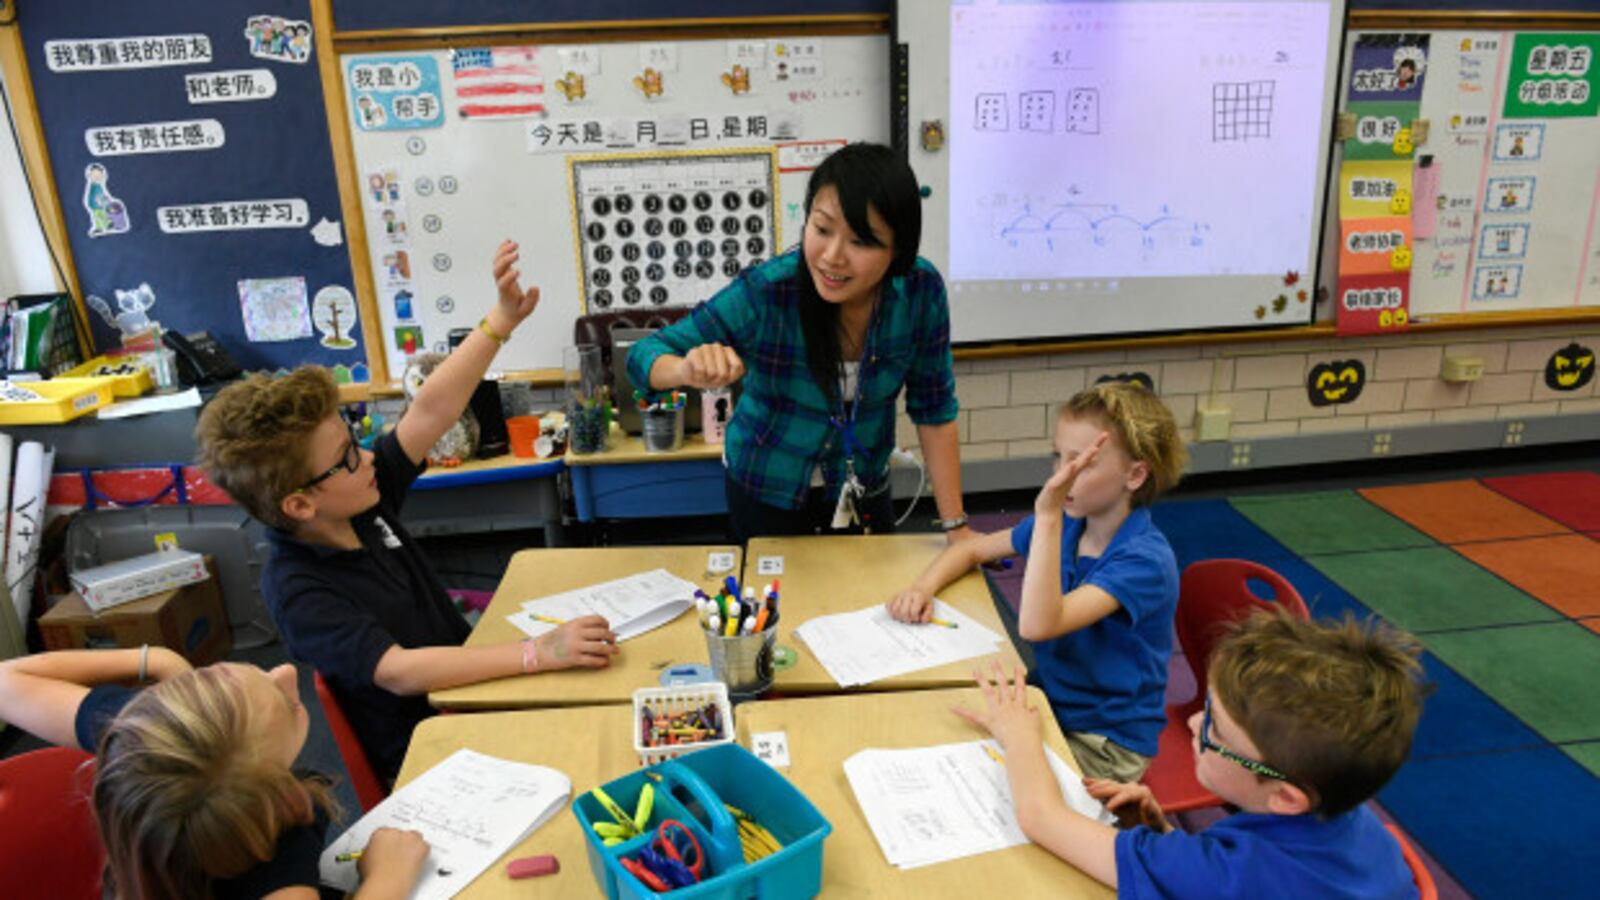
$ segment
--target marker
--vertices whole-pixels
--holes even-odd
[[[755,618],[754,627],[754,631],[759,632],[765,630],[769,618],[770,606],[763,606]]]
[[[356,861],[361,858],[363,851],[358,850],[343,853],[336,855],[335,862],[340,863],[344,863]]]
[[[949,621],[936,618],[929,619],[929,624],[940,626],[951,629],[955,629],[959,627],[958,624]]]
[[[708,617],[707,624],[708,631],[713,634],[720,634],[722,621],[718,614],[714,612]]]
[[[754,633],[757,616],[753,614],[747,616],[742,620],[741,629],[741,633],[746,634],[750,634]]]
[[[738,623],[738,619],[736,615],[729,618],[726,622],[724,636],[731,637],[737,635]]]
[[[728,594],[735,596],[739,596],[739,587],[736,579],[731,575],[725,577],[725,587]]]
[[[551,616],[540,614],[533,614],[532,618],[538,621],[559,626],[567,624],[567,620]]]

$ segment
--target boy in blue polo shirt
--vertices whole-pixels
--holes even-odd
[[[1008,681],[997,662],[990,676],[976,672],[985,699],[984,710],[955,709],[960,716],[990,732],[1006,750],[1005,763],[1021,829],[1036,843],[1117,891],[1119,897],[1223,897],[1416,898],[1419,893],[1397,843],[1364,802],[1385,784],[1407,757],[1426,689],[1420,679],[1419,646],[1409,635],[1347,618],[1341,623],[1315,623],[1278,611],[1255,614],[1218,643],[1210,663],[1205,709],[1191,717],[1198,782],[1240,811],[1193,835],[1171,828],[1147,786],[1085,779],[1089,792],[1135,827],[1120,832],[1067,808],[1044,756],[1039,715],[1029,704],[1021,671]]]
[[[1187,457],[1172,414],[1154,394],[1136,383],[1108,382],[1077,394],[1059,409],[1054,438],[1056,469],[1035,500],[1035,514],[1013,528],[949,546],[910,587],[889,602],[890,615],[907,622],[928,622],[934,593],[981,563],[1017,553],[1027,557],[1018,622],[1019,634],[1034,644],[1037,680],[1050,702],[1081,770],[1094,777],[1135,782],[1156,752],[1165,717],[1163,705],[1179,582],[1175,556],[1152,520],[1147,505],[1179,479]]]
[[[431,714],[427,692],[508,676],[573,667],[604,667],[616,651],[614,634],[601,616],[580,617],[536,639],[479,647],[460,647],[470,632],[423,553],[401,524],[398,511],[436,441],[456,422],[498,350],[538,303],[539,288],[521,289],[517,245],[508,241],[498,247],[493,268],[499,300],[469,337],[431,374],[394,430],[378,438],[371,452],[362,449],[339,412],[339,392],[326,368],[305,366],[282,378],[256,376],[221,391],[203,410],[196,430],[201,462],[211,480],[270,529],[271,554],[262,576],[263,596],[292,656],[312,664],[332,689],[380,778],[394,780],[416,723]]]

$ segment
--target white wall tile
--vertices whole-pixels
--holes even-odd
[[[1236,423],[1258,422],[1265,420],[1269,394],[1268,390],[1252,390],[1222,393],[1208,400],[1205,405],[1228,407],[1231,411],[1231,422]]]
[[[1435,377],[1439,374],[1443,348],[1438,345],[1428,346],[1424,345],[1378,349],[1375,370],[1369,372],[1369,378],[1379,381]]]
[[[1016,372],[1011,374],[1010,393],[1010,402],[1017,405],[1030,404],[1058,405],[1065,402],[1085,387],[1085,371],[1080,368],[1067,369],[1043,369],[1036,371]]]
[[[1433,418],[1433,413],[1428,411],[1419,411],[1388,414],[1376,414],[1368,417],[1367,422],[1369,430],[1377,431],[1383,429],[1410,427],[1429,424]]]
[[[1364,415],[1375,413],[1398,412],[1403,408],[1406,384],[1402,381],[1375,382],[1369,381],[1364,385],[1362,392],[1354,401],[1336,406],[1338,416]]]
[[[1469,393],[1467,384],[1452,384],[1435,378],[1407,381],[1405,399],[1403,409],[1408,410],[1427,410],[1463,406],[1467,403]]]
[[[1010,374],[1005,373],[990,373],[986,374],[968,374],[960,376],[956,379],[956,392],[960,408],[973,409],[1007,406],[1009,399]]]
[[[1337,432],[1362,431],[1367,428],[1367,417],[1359,415],[1333,417],[1332,419],[1301,419],[1299,433],[1303,435]]]
[[[1556,415],[1560,412],[1560,405],[1557,401],[1533,403],[1501,405],[1497,410],[1497,418],[1502,420],[1511,419],[1544,417]]]
[[[1486,406],[1470,406],[1452,409],[1435,410],[1433,422],[1437,424],[1451,424],[1456,423],[1494,420],[1497,416],[1497,407],[1490,405]]]
[[[1312,406],[1307,391],[1304,387],[1297,386],[1285,388],[1274,388],[1270,392],[1267,410],[1267,419],[1274,420],[1334,417],[1337,407],[1333,405],[1321,406]]]
[[[1480,380],[1469,385],[1469,404],[1473,406],[1489,406],[1512,403],[1525,403],[1531,400],[1534,380],[1537,373],[1525,371],[1495,374],[1487,374]]]
[[[1298,432],[1299,420],[1285,420],[1248,423],[1235,423],[1230,430],[1229,441],[1237,441],[1261,438],[1292,436]]]
[[[972,410],[971,437],[978,441],[1002,441],[1043,438],[1047,436],[1048,407],[1038,406]]]
[[[1302,353],[1255,357],[1251,356],[1240,357],[1235,360],[1234,386],[1236,390],[1277,387],[1300,384],[1303,380],[1307,366],[1307,356]]]
[[[960,449],[962,463],[968,463],[989,460],[1006,459],[1008,444],[1004,441],[963,444]]]

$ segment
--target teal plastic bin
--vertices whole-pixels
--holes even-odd
[[[608,898],[714,898],[718,900],[782,900],[815,897],[821,890],[824,841],[832,827],[801,791],[739,744],[717,746],[640,770],[601,786],[627,812],[633,812],[650,774],[657,775],[654,805],[645,833],[613,847],[605,847],[592,828],[592,823],[613,821],[598,801],[586,790],[572,804],[587,839],[586,847],[591,869]],[[666,819],[677,819],[694,833],[705,853],[709,871],[694,885],[665,893],[656,892],[628,872],[618,860],[636,855],[653,840],[657,826]],[[769,830],[784,849],[749,865],[744,862],[737,826],[724,804],[740,809]]]

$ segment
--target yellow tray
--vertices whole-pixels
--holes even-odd
[[[48,424],[65,422],[110,404],[113,398],[112,378],[66,378],[62,377],[47,381],[12,383],[41,396],[39,400],[17,401],[0,400],[0,425]]]
[[[128,398],[141,396],[151,390],[153,382],[150,370],[131,357],[113,358],[102,354],[58,376],[68,378],[109,378],[112,383],[113,395],[118,398]]]

